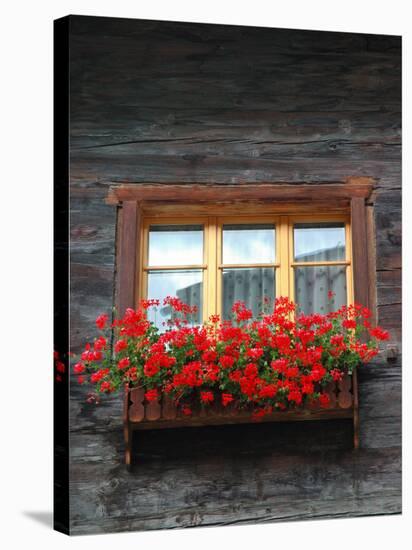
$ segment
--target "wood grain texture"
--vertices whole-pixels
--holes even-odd
[[[119,255],[117,264],[118,272],[118,287],[117,310],[119,316],[123,316],[126,309],[135,307],[136,272],[136,263],[139,256],[139,239],[138,237],[140,225],[140,213],[138,205],[136,201],[125,201],[122,206],[120,230],[121,234]]]
[[[391,341],[401,349],[401,45],[399,37],[174,23],[74,16],[70,18],[71,154],[70,176],[71,218],[71,349],[77,352],[86,339],[94,338],[94,317],[114,306],[116,207],[104,204],[111,185],[123,184],[192,182],[227,185],[249,182],[280,182],[318,186],[355,176],[375,178],[376,187],[369,201],[375,228],[376,317],[391,333]],[[340,420],[315,422],[143,431],[134,441],[139,467],[128,473],[123,466],[122,396],[106,398],[98,407],[85,403],[86,388],[71,383],[71,531],[76,534],[142,529],[172,528],[401,512],[401,354],[389,364],[382,355],[371,365],[359,370],[359,450],[352,451],[352,420]],[[247,213],[254,206],[244,204]]]
[[[144,419],[145,413],[145,408],[143,404],[144,398],[144,390],[139,388],[134,389],[130,390],[130,403],[128,419],[133,422],[138,422]]]
[[[218,195],[220,201],[253,200],[276,201],[321,201],[327,199],[331,201],[342,199],[361,198],[368,198],[375,182],[372,178],[348,178],[346,182],[317,185],[277,183],[259,183],[253,184],[245,183],[234,185],[210,185],[193,183],[179,184],[148,184],[142,183],[138,186],[129,184],[110,187],[107,204],[116,204],[129,201],[157,201],[160,195],[164,201],[186,202],[190,204],[194,204],[204,201],[208,202],[215,201]]]
[[[355,301],[369,308],[369,300],[370,284],[369,279],[368,246],[366,218],[366,208],[365,199],[360,197],[355,197],[351,199],[351,218],[352,246],[354,293]]]
[[[351,450],[351,424],[343,420],[336,430],[336,421],[324,422],[320,430],[318,423],[296,423],[291,438],[290,425],[282,423],[223,427],[196,428],[139,433],[134,451],[139,462],[129,473],[120,462],[122,456],[114,451],[122,442],[117,432],[97,434],[95,442],[99,444],[73,459],[72,486],[72,533],[119,531],[126,529],[156,529],[160,525],[169,528],[215,525],[364,515],[366,506],[370,514],[395,513],[399,510],[400,472],[400,457],[397,448]],[[96,521],[90,522],[85,517],[88,507],[93,505],[96,511]],[[73,446],[82,446],[82,439],[74,435]],[[109,453],[102,461],[101,452]]]

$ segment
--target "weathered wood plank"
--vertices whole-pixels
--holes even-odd
[[[118,271],[117,311],[119,316],[123,316],[126,308],[135,308],[136,288],[136,263],[138,255],[139,245],[139,240],[138,236],[140,225],[140,212],[136,201],[124,201],[122,208],[120,230],[121,234],[119,255],[117,265]]]
[[[70,351],[78,353],[87,341],[91,342],[97,334],[95,323],[96,316],[104,312],[110,315],[113,306],[114,276],[112,267],[89,263],[85,264],[80,263],[76,263],[72,261],[70,266]]]
[[[319,183],[330,182],[332,174],[335,181],[342,181],[350,174],[354,176],[373,176],[377,178],[392,177],[399,173],[399,162],[362,160],[358,161],[347,158],[341,160],[328,158],[317,160],[315,164],[311,158],[297,159],[290,158],[273,160],[242,157],[209,157],[204,155],[190,154],[179,156],[145,155],[142,149],[142,156],[117,154],[111,160],[103,155],[90,155],[76,160],[72,177],[73,193],[79,193],[76,184],[91,180],[109,186],[115,182],[122,183],[127,182],[132,183],[157,182],[173,183],[177,181],[185,183],[196,181],[202,183],[243,183],[252,179],[257,182],[280,181]]]
[[[366,210],[365,199],[358,197],[351,199],[351,220],[352,242],[352,247],[354,291],[355,301],[368,307],[369,305],[369,287],[370,285],[368,275],[369,271],[368,256],[368,245],[366,219]]]
[[[331,447],[327,436],[317,442],[319,451],[306,449],[304,455],[289,445],[283,446],[288,434],[266,429],[257,436],[262,426],[246,434],[238,432],[236,442],[233,434],[222,428],[197,435],[203,442],[200,447],[193,445],[197,437],[192,430],[193,438],[176,431],[170,434],[170,443],[164,446],[153,434],[140,434],[139,443],[141,458],[140,472],[129,474],[119,466],[116,458],[103,464],[94,462],[91,455],[86,463],[73,463],[74,512],[73,527],[81,532],[112,530],[119,518],[128,518],[127,524],[135,529],[153,528],[160,524],[171,527],[243,521],[283,519],[292,518],[296,519],[370,513],[387,513],[389,508],[394,513],[400,512],[400,453],[398,448],[350,451]],[[88,501],[96,503],[99,512],[97,526],[90,527],[83,518]],[[248,436],[252,437],[254,445],[265,440],[265,449],[258,447],[251,464]],[[216,442],[221,443],[224,437],[227,442],[226,449],[216,447]],[[336,508],[336,499],[345,504]],[[196,509],[201,519],[192,516]],[[102,470],[107,471],[109,475],[101,476]],[[124,527],[121,521],[116,530]],[[140,506],[143,498],[146,506]]]

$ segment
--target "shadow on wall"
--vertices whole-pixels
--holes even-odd
[[[140,431],[134,432],[133,453],[136,471],[145,464],[149,465],[157,461],[167,461],[182,460],[199,464],[214,459],[233,458],[239,460],[252,456],[291,455],[298,454],[303,455],[324,453],[328,451],[351,451],[353,447],[353,428],[351,419],[276,423],[256,423],[228,426],[212,426]]]

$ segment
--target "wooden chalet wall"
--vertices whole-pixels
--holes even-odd
[[[360,450],[351,449],[351,425],[345,421],[326,422],[324,426],[311,422],[166,430],[141,434],[135,445],[139,463],[131,473],[123,466],[122,397],[104,398],[99,406],[85,404],[85,389],[72,380],[70,414],[71,530],[73,534],[301,519],[337,517],[401,512],[401,383],[400,350],[401,311],[401,40],[397,37],[70,16],[70,224],[71,292],[70,297],[71,349],[78,352],[84,340],[94,338],[94,317],[111,309],[114,298],[116,235],[116,208],[104,203],[111,183],[171,182],[230,183],[273,181],[318,185],[352,176],[370,176],[378,180],[369,211],[377,233],[370,235],[371,265],[376,275],[376,303],[379,322],[392,332],[392,342],[400,352],[389,362],[384,355],[360,372]]]

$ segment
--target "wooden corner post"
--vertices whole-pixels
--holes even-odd
[[[124,315],[125,311],[128,307],[134,308],[136,303],[136,293],[137,283],[136,278],[138,273],[137,266],[137,260],[139,256],[139,239],[141,216],[140,209],[137,201],[124,201],[120,210],[119,225],[120,236],[119,245],[119,251],[117,261],[118,284],[117,285],[117,312],[120,316]]]
[[[369,271],[368,254],[367,221],[366,205],[364,197],[352,197],[351,202],[352,251],[353,263],[353,272],[354,294],[355,301],[369,307],[369,279],[368,275]],[[357,371],[353,371],[353,379],[354,415],[353,419],[354,435],[354,449],[359,448],[359,417],[358,388]]]

